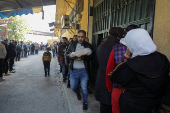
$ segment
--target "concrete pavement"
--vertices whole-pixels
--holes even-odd
[[[20,62],[15,62],[15,64],[14,68],[16,69],[16,73],[12,74],[6,77],[5,76],[6,80],[2,82],[0,82],[0,113],[83,113],[82,106],[82,100],[78,101],[76,96],[71,89],[66,88],[66,83],[62,83],[61,81],[62,77],[60,72],[59,74],[59,66],[55,57],[54,59],[53,57],[50,67],[51,68],[50,73],[51,71],[50,77],[44,77],[42,58],[43,51],[40,51],[38,55],[31,55],[27,57],[29,58],[22,58]],[[85,112],[88,113],[99,113],[99,104],[95,99],[93,94],[90,94],[89,97],[88,101],[89,109]]]

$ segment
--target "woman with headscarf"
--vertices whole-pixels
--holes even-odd
[[[153,42],[150,36],[146,30],[139,28],[140,29],[135,29],[128,32],[125,38],[127,47],[132,54],[132,58],[130,58],[129,52],[125,53],[125,57],[129,58],[127,61],[120,64],[109,74],[109,77],[112,82],[115,83],[121,84],[124,89],[123,88],[123,93],[121,94],[119,102],[120,102],[120,113],[151,113],[157,109],[159,108],[162,98],[168,84],[168,80],[169,62],[166,56],[156,51],[157,47],[156,46]]]
[[[95,94],[96,100],[100,102],[100,113],[110,113],[112,112],[111,101],[111,93],[107,90],[106,83],[106,70],[107,64],[109,57],[114,45],[119,44],[120,39],[123,37],[124,31],[122,28],[118,27],[113,27],[109,30],[109,34],[112,36],[109,36],[103,39],[101,44],[98,47],[96,51],[96,57],[98,64],[99,67],[97,72],[97,76],[95,88]]]
[[[107,64],[106,75],[106,86],[109,92],[111,92],[111,97],[112,109],[112,113],[120,113],[119,98],[123,90],[122,86],[119,84],[112,83],[109,78],[108,75],[118,64],[122,62],[124,55],[126,52],[127,47],[126,46],[125,38],[121,38],[120,43],[117,43],[113,48],[111,54],[110,52],[110,56]],[[131,24],[133,25],[129,25],[125,30],[126,33],[133,29],[139,28],[137,27],[139,26]]]

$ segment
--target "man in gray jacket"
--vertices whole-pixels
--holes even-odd
[[[2,71],[3,65],[3,61],[6,56],[6,50],[5,46],[1,43],[0,44],[0,82],[6,80],[3,78]]]

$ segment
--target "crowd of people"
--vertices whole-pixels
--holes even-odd
[[[14,62],[20,61],[22,57],[23,58],[27,58],[30,55],[38,54],[39,47],[42,47],[37,43],[28,43],[24,42],[26,43],[16,41],[14,40],[10,40],[8,43],[8,39],[3,39],[5,40],[1,41],[0,46],[1,51],[0,52],[0,82],[4,81],[5,80],[4,76],[8,76],[11,74],[9,73],[14,73],[16,72],[14,68],[12,67],[15,66]]]
[[[100,102],[100,113],[157,113],[161,105],[163,98],[168,92],[169,94],[168,87],[170,91],[169,66],[169,62],[166,56],[158,52],[157,53],[157,48],[152,39],[146,30],[138,27],[137,25],[129,25],[125,30],[120,27],[114,27],[110,28],[109,32],[109,36],[105,37],[97,48],[93,48],[88,39],[84,30],[79,30],[78,33],[68,40],[68,37],[61,37],[61,42],[54,42],[50,48],[48,48],[48,43],[42,58],[44,65],[45,76],[50,76],[50,63],[52,57],[57,57],[60,67],[60,71],[62,74],[63,82],[66,83],[67,81],[67,87],[72,89],[77,96],[77,100],[81,100],[81,96],[79,87],[80,85],[83,95],[83,110],[88,110],[88,94],[89,76],[95,76],[90,74],[91,68],[91,60],[96,60],[98,67],[95,89],[95,94],[96,100]],[[26,43],[22,46],[12,41],[7,46],[8,40],[4,40],[3,44],[6,46],[0,45],[0,81],[4,81],[3,76],[1,73],[5,73],[5,75],[8,75],[8,60],[9,62],[9,72],[15,72],[13,68],[14,63],[14,59],[16,56],[16,60],[20,60],[21,52],[24,51],[24,57],[30,54],[38,53],[39,48],[39,44],[32,44],[31,43],[29,47]],[[41,50],[44,45],[40,45]],[[52,50],[52,56],[49,51]]]
[[[100,102],[100,113],[157,113],[161,105],[164,96],[168,89],[167,88],[170,82],[169,77],[169,62],[166,56],[158,52],[157,53],[157,48],[152,39],[146,30],[140,28],[136,25],[129,25],[125,30],[120,27],[114,27],[110,28],[109,33],[110,35],[104,38],[101,43],[97,48],[92,48],[92,45],[88,41],[85,30],[79,30],[77,34],[72,38],[68,41],[67,37],[62,37],[61,42],[57,44],[57,53],[60,66],[60,72],[62,72],[63,78],[63,82],[67,82],[67,87],[72,89],[76,94],[78,100],[81,100],[81,96],[79,86],[80,84],[83,94],[83,111],[88,109],[87,99],[88,101],[88,90],[89,76],[94,76],[90,74],[90,62],[92,59],[97,61],[98,69],[95,88],[95,94],[96,100]],[[85,55],[75,56],[74,55],[79,52],[87,48],[90,50]]]

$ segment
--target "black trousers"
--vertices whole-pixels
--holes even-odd
[[[20,59],[20,54],[22,54],[17,52],[16,61],[19,61]]]
[[[35,54],[38,54],[38,50],[35,50]]]
[[[4,59],[3,69],[3,73],[7,74],[5,73],[7,73],[9,68],[8,64],[8,60],[6,59]]]
[[[112,106],[111,105],[107,105],[103,103],[100,102],[100,113],[112,113]]]
[[[34,49],[31,49],[31,54],[34,55]]]
[[[47,61],[42,62],[44,63],[44,69],[45,73],[49,72],[50,70],[50,63],[51,62]]]
[[[3,59],[0,59],[0,77],[4,76],[2,75],[3,67]]]
[[[13,70],[14,58],[10,58],[9,65],[9,71],[12,71]]]
[[[68,79],[68,84],[70,84],[70,69],[69,65],[67,65],[68,67],[68,75],[67,73]]]

